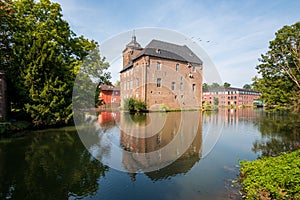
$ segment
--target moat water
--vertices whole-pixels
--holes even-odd
[[[137,115],[115,112],[102,112],[98,118],[92,118],[91,123],[97,124],[96,137],[90,142],[90,146],[82,142],[82,135],[77,133],[76,127],[70,127],[28,132],[11,137],[0,139],[0,199],[146,199],[242,199],[237,181],[239,172],[239,160],[254,160],[261,156],[276,156],[283,152],[291,151],[300,148],[300,116],[289,114],[269,114],[260,109],[241,109],[235,110],[225,109],[218,112],[204,113],[193,112],[155,113]],[[124,152],[143,153],[157,152],[149,160],[137,159]],[[102,148],[98,140],[107,138],[111,143],[104,144],[106,148]],[[155,133],[148,137],[137,137],[148,132]],[[172,144],[173,146],[166,154],[162,150]],[[123,153],[116,151],[115,147],[125,150]],[[95,143],[99,145],[95,151]],[[153,171],[153,166],[158,167]]]

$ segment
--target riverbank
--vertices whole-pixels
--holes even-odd
[[[26,130],[32,128],[32,124],[30,122],[26,121],[16,121],[14,122],[4,122],[0,123],[0,135],[4,135],[9,134]]]
[[[245,199],[300,199],[300,149],[291,153],[284,154],[277,157],[263,157],[262,159],[251,161],[240,161],[241,167],[240,176]]]

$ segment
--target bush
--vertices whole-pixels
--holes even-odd
[[[204,101],[202,109],[205,111],[211,111],[216,110],[217,107],[209,103],[205,102]]]
[[[243,189],[245,193],[245,199],[260,199],[264,198],[271,199],[300,199],[300,150],[276,157],[265,157],[259,160],[251,161],[241,161],[241,171],[240,175]]]
[[[138,100],[131,98],[127,98],[129,99],[125,99],[124,104],[124,108],[125,110],[129,110],[131,112],[139,112],[143,110],[146,110],[147,108],[147,106],[145,102],[143,101]]]

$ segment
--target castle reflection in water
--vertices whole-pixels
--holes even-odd
[[[110,125],[112,120],[120,127],[120,145],[123,149],[122,162],[126,170],[130,172],[137,171],[140,169],[155,169],[160,166],[166,166],[158,171],[145,173],[153,180],[164,178],[180,173],[185,173],[196,163],[200,160],[202,148],[202,115],[198,112],[171,112],[169,113],[152,113],[136,114],[134,115],[126,113],[115,114],[101,113],[98,118],[101,123],[101,126]],[[138,153],[145,156],[134,156]],[[105,120],[99,119],[105,116]],[[111,121],[107,119],[111,116]]]

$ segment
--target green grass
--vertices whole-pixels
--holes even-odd
[[[245,193],[245,199],[300,199],[300,150],[290,153],[281,155],[277,157],[265,157],[261,159],[253,161],[240,161],[241,167],[240,177],[242,185],[242,188]]]

